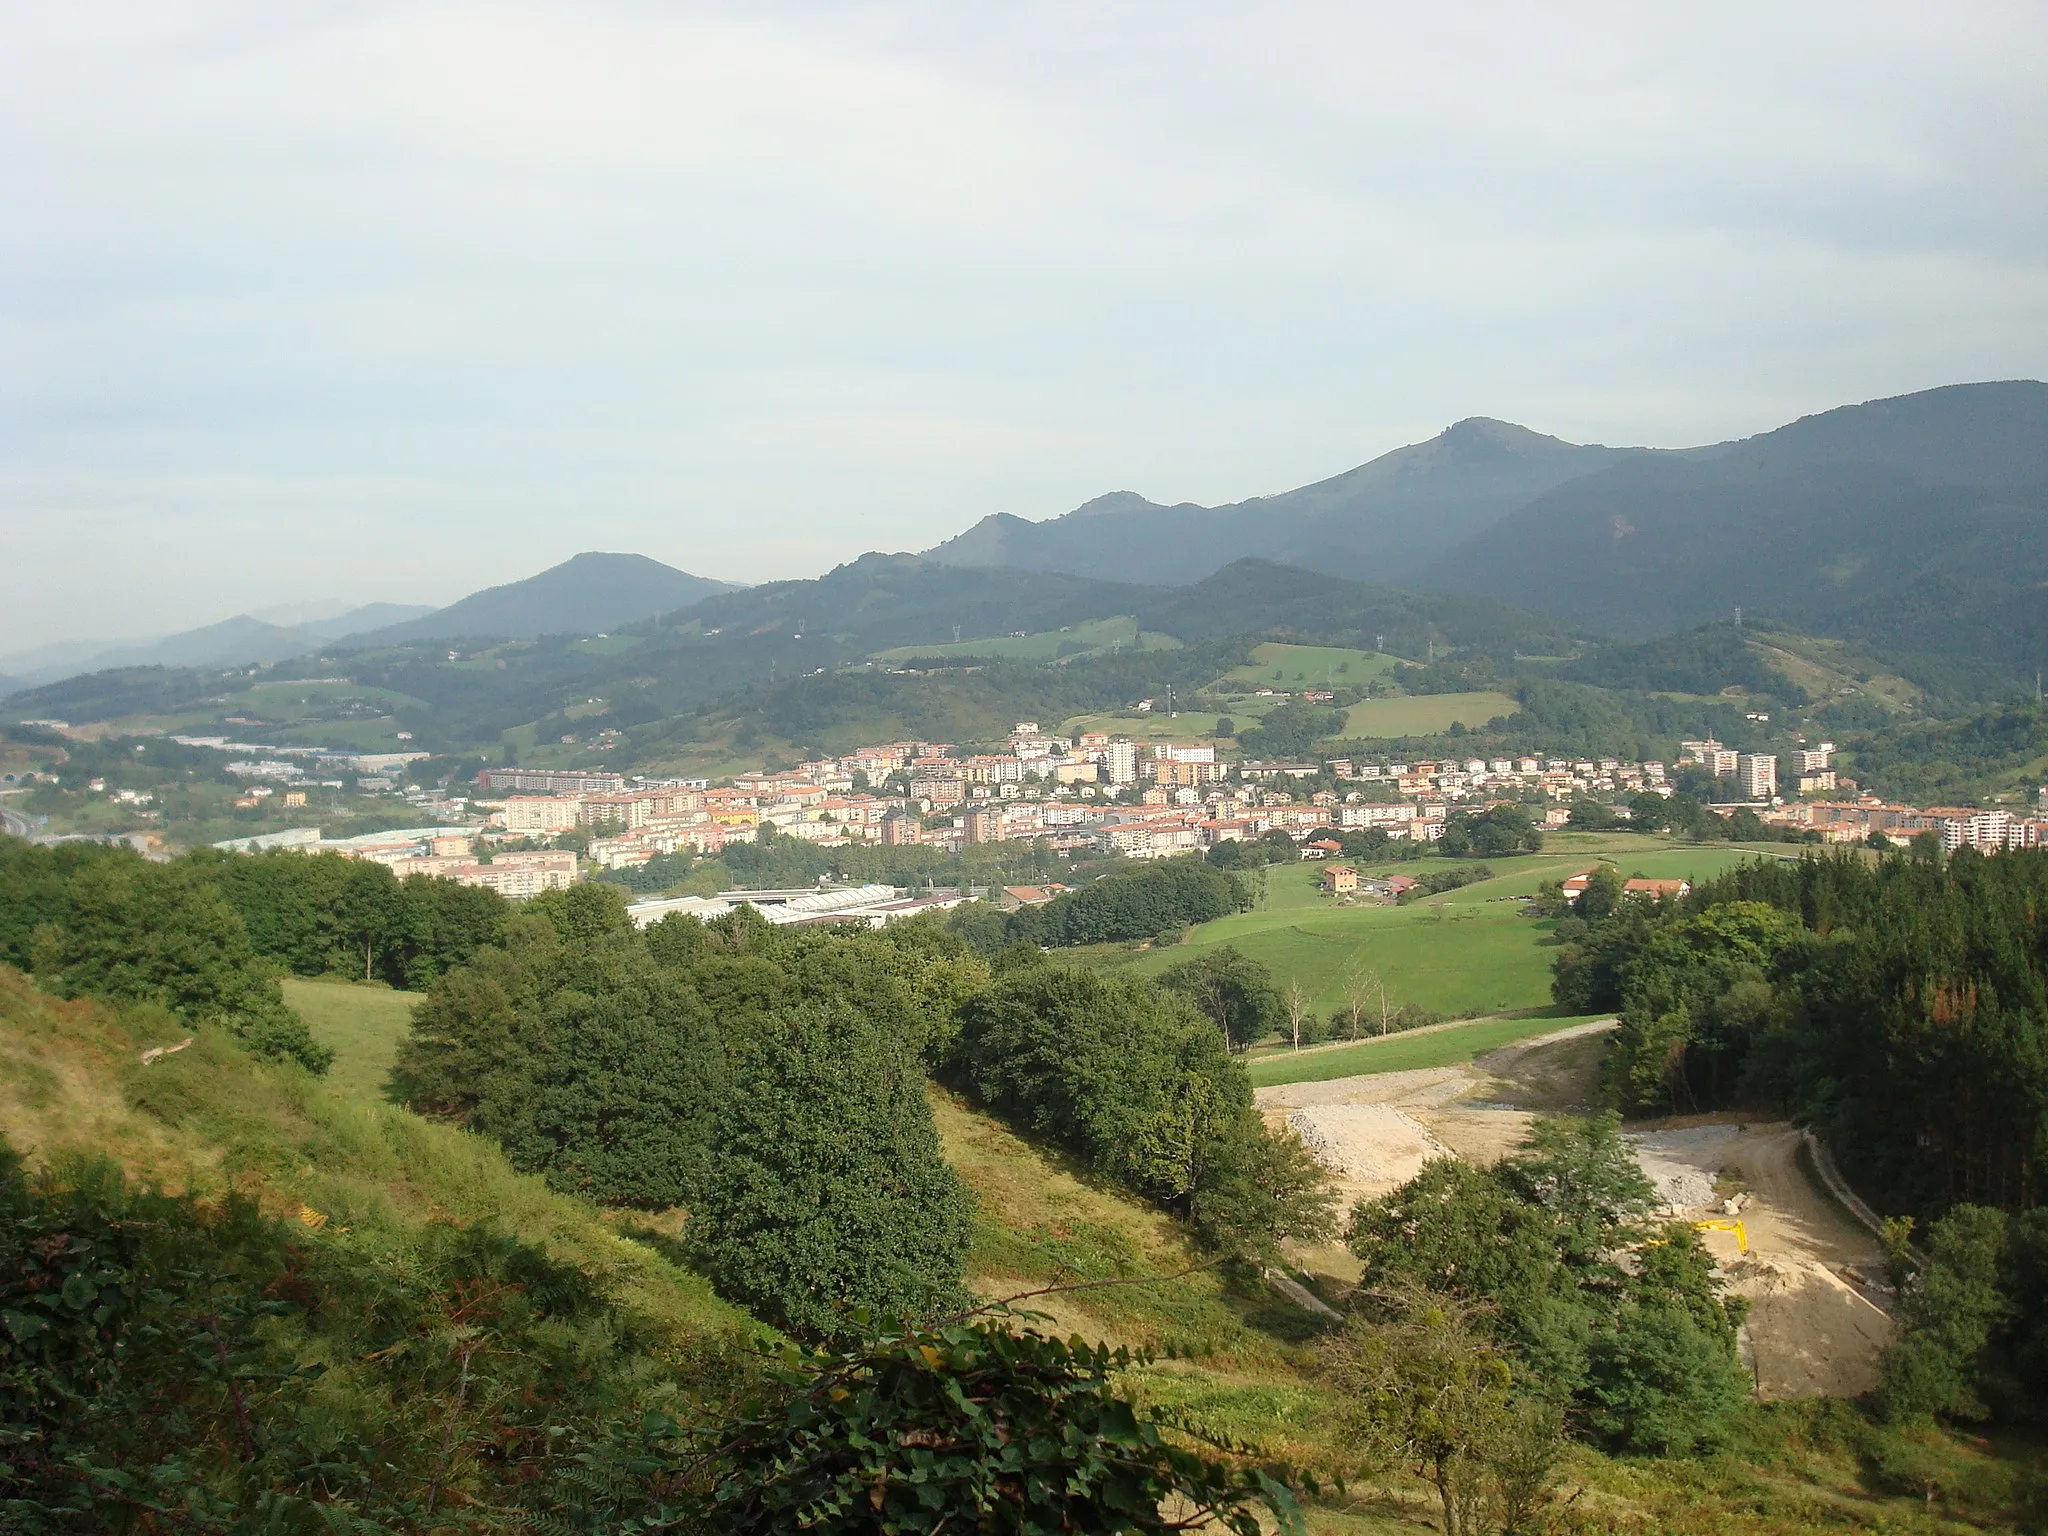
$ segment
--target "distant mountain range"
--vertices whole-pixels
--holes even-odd
[[[417,617],[435,611],[426,606],[374,603],[346,610],[331,617],[282,626],[248,614],[168,636],[136,640],[62,642],[0,659],[10,679],[0,681],[0,695],[83,673],[135,666],[222,667],[279,661],[311,652],[352,631]]]
[[[62,642],[0,659],[0,697],[82,674],[132,667],[230,667],[282,661],[332,647],[354,649],[426,639],[517,639],[549,634],[604,632],[683,607],[712,594],[736,589],[733,584],[690,575],[641,555],[583,553],[530,578],[475,593],[443,608],[378,602],[317,616],[318,608],[270,609],[172,635],[141,640]],[[296,622],[271,622],[289,614]]]
[[[1421,585],[1481,592],[1564,616],[1595,632],[1642,639],[1731,614],[1736,605],[1816,633],[1841,635],[1905,655],[1970,656],[2028,674],[2048,657],[2048,384],[2017,382],[1953,387],[1831,411],[1754,438],[1684,455],[1658,455],[1625,461],[1553,489],[1440,556],[1417,574]]]
[[[1117,491],[1041,524],[998,513],[920,556],[871,554],[816,579],[740,588],[630,554],[584,553],[543,572],[430,611],[380,603],[323,618],[278,608],[152,641],[65,644],[0,659],[0,693],[114,668],[241,666],[326,651],[607,633],[660,620],[679,639],[688,631],[724,654],[739,637],[781,633],[783,667],[862,645],[872,649],[1051,628],[1116,613],[1185,639],[1277,629],[1430,638],[1455,634],[1497,653],[1535,644],[1538,632],[1643,639],[1745,612],[1862,644],[1960,688],[1994,691],[2048,661],[2048,384],[2022,381],[1955,386],[1832,410],[1748,439],[1674,451],[1576,444],[1482,417],[1308,487],[1227,506],[1161,505]]]
[[[1952,658],[2025,675],[2048,659],[2048,384],[2019,381],[1960,385],[1832,410],[1749,439],[1675,451],[1573,445],[1506,423],[1475,418],[1334,478],[1295,491],[1223,507],[1163,506],[1117,491],[1042,524],[997,514],[928,552],[943,563],[1108,575],[1133,583],[1184,584],[1243,556],[1407,586],[1483,594],[1594,633],[1641,639],[1745,610],[1910,657]]]
[[[383,645],[423,639],[484,639],[529,638],[551,634],[596,634],[686,607],[714,594],[737,590],[737,584],[692,575],[641,555],[585,552],[527,579],[479,591],[437,611],[374,629],[361,629],[342,638],[352,647]]]
[[[1223,506],[1159,505],[1127,490],[1103,495],[1056,519],[1040,523],[997,513],[925,553],[941,563],[1108,575],[1134,582],[1177,585],[1195,581],[1246,555],[1358,579],[1400,583],[1469,534],[1478,533],[1557,486],[1632,459],[1657,457],[1652,450],[1573,445],[1508,423],[1475,417],[1458,423],[1427,443],[1400,448],[1336,477],[1281,494]]]

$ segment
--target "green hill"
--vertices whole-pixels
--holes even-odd
[[[421,639],[526,638],[551,634],[589,634],[607,631],[687,606],[713,594],[730,590],[733,584],[689,574],[640,555],[585,552],[531,577],[474,593],[434,612],[378,629],[340,637],[335,643],[346,646],[383,645]]]
[[[1687,453],[1630,459],[1555,488],[1439,558],[1417,578],[1430,586],[1486,594],[1560,615],[1593,632],[1643,639],[1745,610],[1806,631],[1860,640],[1890,655],[2031,674],[2048,644],[2048,618],[2037,598],[2048,573],[2048,384],[2018,382],[1956,386],[1827,412],[1745,441]]]

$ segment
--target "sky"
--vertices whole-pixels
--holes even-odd
[[[448,600],[590,549],[635,550],[697,573],[746,582],[817,574],[868,549],[925,549],[995,510],[1048,518],[1112,488],[1213,505],[1318,480],[1471,415],[1498,416],[1573,440],[1680,446],[1750,434],[1818,409],[1955,382],[2048,373],[2048,7],[2024,3],[1515,4],[1027,3],[466,4],[0,0],[0,653],[56,640],[161,633],[279,604]]]

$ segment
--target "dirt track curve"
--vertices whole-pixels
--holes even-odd
[[[1891,1334],[1881,1284],[1883,1257],[1875,1238],[1828,1197],[1808,1166],[1800,1132],[1786,1123],[1746,1123],[1724,1115],[1632,1127],[1629,1138],[1674,1215],[1696,1220],[1726,1218],[1725,1202],[1736,1199],[1749,1248],[1743,1254],[1733,1233],[1709,1230],[1702,1234],[1733,1290],[1752,1302],[1742,1344],[1762,1397],[1855,1396],[1875,1385],[1877,1355]],[[1270,1122],[1293,1127],[1331,1171],[1345,1208],[1405,1183],[1431,1157],[1452,1155],[1487,1164],[1517,1147],[1538,1114],[1591,1110],[1597,1102],[1598,1069],[1612,1024],[1580,1025],[1489,1053],[1469,1065],[1275,1086],[1258,1090],[1257,1103]]]

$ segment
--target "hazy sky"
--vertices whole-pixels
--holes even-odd
[[[746,581],[813,574],[869,548],[924,548],[995,509],[1043,518],[1110,488],[1216,503],[1316,480],[1469,415],[1498,415],[1573,439],[1675,445],[1745,434],[1827,406],[1961,380],[2048,375],[2048,7],[2021,3],[1518,4],[691,4],[129,3],[0,1],[0,651],[60,638],[175,629],[282,602],[331,598],[443,601],[589,548],[640,551],[697,572]]]

